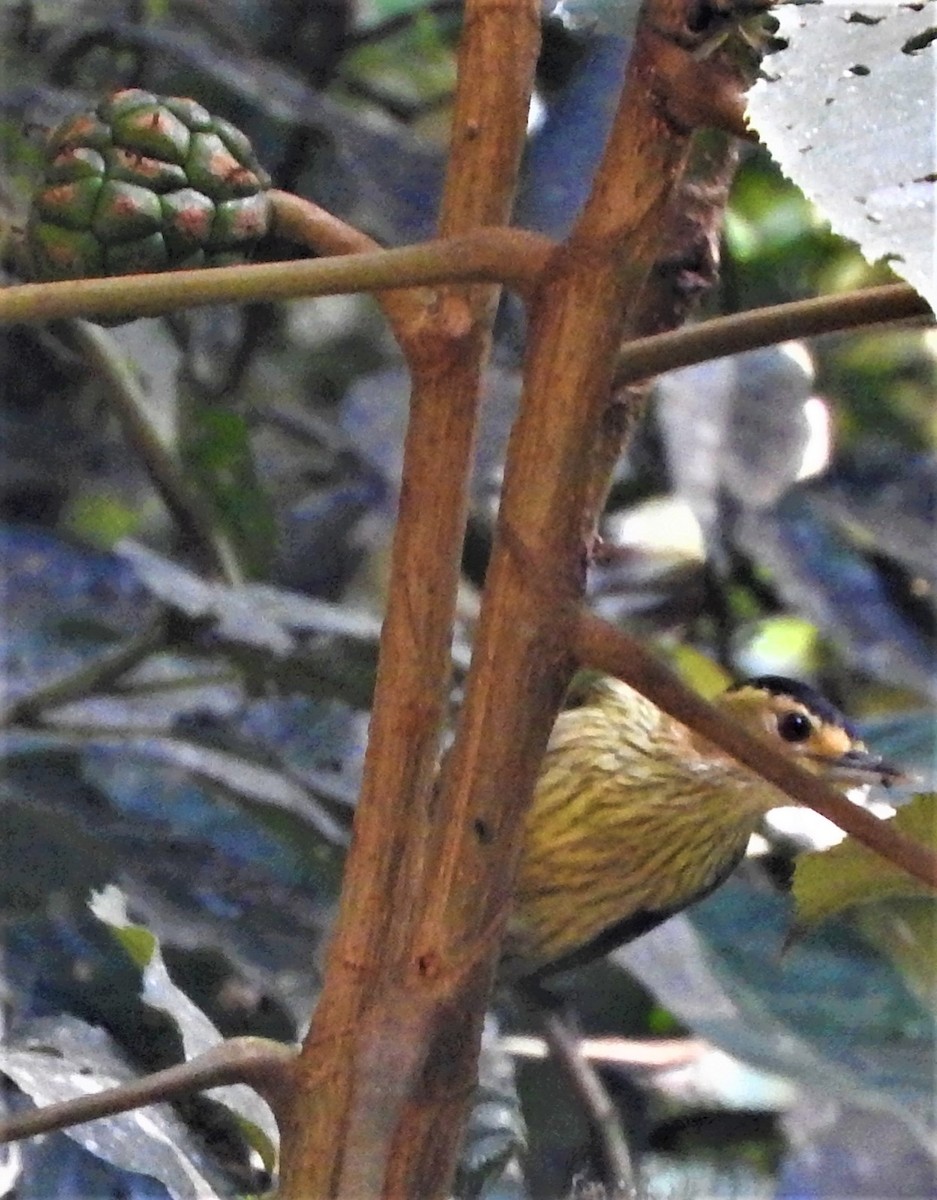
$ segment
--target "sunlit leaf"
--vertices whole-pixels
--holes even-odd
[[[63,524],[85,542],[107,549],[121,539],[137,531],[140,524],[140,515],[119,498],[102,491],[94,492],[88,491],[77,498],[64,518]]]
[[[144,946],[149,951],[142,962],[136,960],[143,970],[142,1000],[166,1013],[175,1023],[181,1037],[186,1060],[222,1043],[222,1036],[204,1012],[173,982],[164,963],[158,940],[145,928],[132,922],[127,913],[125,898],[118,888],[110,886],[91,898],[91,910],[129,951],[139,955]],[[232,1112],[270,1170],[275,1164],[279,1139],[276,1124],[268,1105],[250,1088],[241,1083],[210,1089],[208,1094]]]
[[[836,232],[857,241],[870,262],[884,258],[937,308],[937,279],[933,234],[935,222],[935,148],[933,117],[933,6],[929,4],[844,4],[829,0],[825,3],[779,7],[780,34],[790,44],[765,61],[766,78],[759,80],[749,95],[749,115],[756,130],[786,174],[823,210]]]
[[[169,1105],[160,1103],[66,1129],[68,1136],[92,1154],[128,1171],[145,1174],[161,1181],[174,1200],[219,1200],[219,1184],[194,1138]],[[33,1022],[29,1037],[18,1039],[16,1046],[0,1047],[0,1072],[8,1076],[38,1107],[115,1087],[133,1077],[112,1040],[104,1031],[71,1017],[58,1017],[55,1021]]]
[[[744,641],[736,653],[736,660],[744,675],[778,674],[798,678],[814,676],[820,661],[817,629],[814,625],[791,613],[767,618],[759,622],[750,630],[740,631]]]
[[[889,898],[925,897],[934,902],[937,897],[931,888],[850,836],[836,846],[826,850],[801,855],[796,864],[793,888],[798,921],[805,924],[814,924],[855,905],[871,903]],[[937,794],[918,795],[911,803],[900,807],[892,820],[894,827],[918,843],[937,850]]]
[[[117,887],[110,885],[100,891],[93,893],[89,902],[89,907],[94,915],[105,924],[141,970],[145,970],[159,953],[158,943],[156,938],[142,926],[131,923],[127,913],[125,898]]]
[[[708,699],[712,699],[731,685],[733,681],[730,675],[711,658],[687,643],[681,643],[672,647],[668,653],[668,657],[683,680]]]

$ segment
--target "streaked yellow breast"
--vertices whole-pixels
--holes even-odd
[[[707,757],[693,744],[685,729],[623,683],[604,679],[587,705],[562,713],[554,727],[530,811],[505,950],[506,960],[520,960],[523,975],[561,959],[635,913],[679,909],[704,892],[739,857],[763,813],[777,801],[777,793],[721,758]]]

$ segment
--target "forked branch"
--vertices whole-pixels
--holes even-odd
[[[323,993],[298,1065],[297,1084],[283,1132],[282,1200],[331,1196],[432,1196],[445,1189],[457,1149],[458,1123],[439,1110],[425,1086],[428,1070],[443,1070],[449,1086],[443,1101],[457,1116],[473,1081],[483,1009],[484,978],[467,998],[447,996],[422,980],[411,988],[414,932],[437,880],[426,845],[433,824],[454,819],[433,797],[439,741],[448,702],[451,641],[480,394],[498,288],[450,285],[421,296],[417,318],[396,322],[395,333],[412,370],[413,388],[389,587],[364,777]],[[486,239],[510,218],[539,43],[539,9],[534,0],[466,0],[450,156],[440,222],[441,248],[475,237]],[[502,230],[503,248],[521,266],[523,287],[544,269],[544,241]],[[450,1024],[461,1032],[460,1054],[449,1053],[436,1039]],[[500,280],[505,272],[487,274],[491,258],[474,280]]]

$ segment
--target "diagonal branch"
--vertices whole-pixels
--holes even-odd
[[[192,1059],[119,1086],[0,1118],[0,1143],[36,1136],[178,1098],[195,1092],[238,1083],[248,1084],[264,1098],[276,1113],[288,1091],[291,1070],[296,1058],[295,1048],[260,1037],[240,1037],[226,1040]]]
[[[578,662],[622,678],[672,716],[700,734],[770,782],[795,801],[807,805],[910,874],[937,889],[937,854],[895,830],[889,823],[874,816],[730,720],[685,685],[667,666],[647,650],[639,641],[583,610],[580,614],[574,639]]]
[[[76,320],[69,324],[68,333],[90,369],[101,383],[127,442],[139,456],[159,496],[176,521],[182,534],[189,539],[216,576],[233,586],[244,582],[243,572],[234,547],[224,533],[201,492],[191,484],[177,450],[163,437],[154,420],[143,389],[131,365],[120,352],[111,335],[93,322]]]
[[[725,356],[772,345],[787,339],[810,337],[869,325],[924,318],[933,321],[934,315],[926,301],[908,284],[893,284],[796,301],[711,319],[680,330],[635,339],[622,346],[613,384],[618,387],[668,371]]]
[[[16,723],[30,724],[46,709],[66,704],[114,683],[145,659],[163,647],[166,642],[166,630],[163,616],[156,616],[139,632],[105,649],[89,660],[83,661],[71,671],[53,678],[35,680],[27,690],[7,700],[0,701],[0,730]]]

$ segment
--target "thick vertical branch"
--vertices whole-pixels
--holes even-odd
[[[423,909],[428,880],[425,852],[440,731],[449,687],[449,653],[482,371],[486,362],[497,287],[439,288],[417,321],[397,333],[413,374],[413,388],[389,591],[364,777],[337,925],[329,955],[325,987],[298,1065],[296,1096],[285,1126],[281,1193],[285,1200],[313,1197],[433,1196],[446,1190],[452,1160],[436,1156],[432,1128],[413,1131],[406,1126],[407,1104],[419,1085],[439,1004],[434,995],[407,992],[416,914]],[[440,230],[445,237],[507,222],[514,193],[539,42],[538,8],[534,0],[467,0],[461,47],[451,153]],[[471,1085],[474,1051],[463,1059],[457,1085],[465,1093]]]
[[[501,915],[519,844],[520,819],[571,664],[570,635],[583,582],[584,550],[581,534],[595,434],[608,392],[627,313],[655,259],[667,200],[683,165],[689,139],[662,118],[653,89],[653,24],[661,25],[664,12],[682,12],[681,0],[657,0],[646,7],[656,20],[641,24],[612,134],[590,201],[569,243],[558,251],[534,304],[521,412],[510,441],[499,525],[488,573],[486,595],[458,737],[444,770],[442,804],[453,805],[457,820],[440,831],[442,876],[438,891],[459,907],[461,929],[475,939],[473,958],[490,958],[491,944],[484,938]],[[426,949],[445,932],[431,911],[423,921]]]
[[[510,442],[500,517],[466,697],[456,740],[444,767],[427,856],[428,891],[411,978],[414,992],[431,987],[447,1000],[432,1030],[452,1062],[462,1062],[474,1043],[458,1034],[472,1023],[481,992],[490,984],[521,838],[522,817],[571,665],[571,637],[584,577],[583,521],[590,494],[590,461],[629,309],[657,256],[666,204],[685,161],[689,133],[669,125],[655,92],[656,27],[679,20],[685,5],[679,0],[654,0],[646,6],[650,19],[640,29],[614,127],[590,201],[569,243],[555,254],[533,303],[523,402]],[[440,1155],[448,1153],[466,1101],[437,1057],[410,1102],[407,1125],[411,1137],[423,1141],[434,1128]]]

